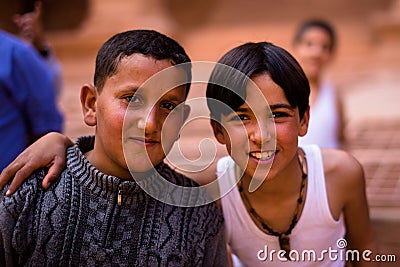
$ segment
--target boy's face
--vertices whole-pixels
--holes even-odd
[[[222,126],[216,123],[212,123],[215,135],[218,141],[226,145],[229,153],[242,170],[244,170],[244,175],[251,178],[255,178],[259,180],[270,179],[285,171],[286,167],[296,158],[298,136],[304,135],[307,131],[308,119],[308,113],[304,115],[303,119],[300,121],[298,108],[292,108],[285,96],[283,89],[274,82],[268,74],[261,74],[256,76],[252,77],[252,81],[256,84],[259,89],[248,87],[247,92],[246,102],[235,111],[225,116],[221,114],[221,122]],[[264,97],[267,101],[259,101]]]
[[[332,55],[331,47],[332,43],[330,37],[326,31],[320,28],[316,27],[312,27],[305,31],[299,43],[295,45],[296,58],[298,59],[307,76],[312,79],[319,76],[321,72],[327,64],[331,61]]]
[[[170,59],[159,60],[140,54],[134,54],[121,60],[116,74],[107,79],[101,93],[97,95],[95,106],[95,120],[96,130],[95,147],[92,153],[95,160],[94,165],[105,173],[114,175],[120,178],[130,179],[130,170],[137,173],[147,172],[155,165],[159,164],[163,160],[178,137],[180,128],[184,122],[189,112],[189,108],[184,105],[185,97],[185,85],[179,86],[172,89],[162,81],[147,83],[141,87],[153,75],[172,66]],[[174,72],[182,73],[177,70]]]

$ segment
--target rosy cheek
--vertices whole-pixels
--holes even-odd
[[[122,133],[122,128],[124,123],[125,113],[126,112],[120,112],[118,111],[113,113],[111,110],[109,114],[112,116],[108,116],[107,121],[105,127],[111,130],[112,128],[114,132],[118,132]]]
[[[276,124],[276,138],[282,141],[287,140],[292,140],[294,135],[296,135],[297,131],[294,127],[285,127],[282,125]]]

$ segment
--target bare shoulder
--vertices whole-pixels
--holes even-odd
[[[364,182],[364,173],[363,168],[359,161],[352,155],[348,152],[342,150],[330,149],[321,149],[326,180],[332,182],[336,184],[338,183],[344,186],[354,186],[361,183],[362,185]]]
[[[349,153],[342,150],[325,149],[321,149],[323,159],[326,187],[331,212],[335,219],[338,219],[343,210],[351,203],[356,204],[359,200],[364,198],[365,184],[363,168],[357,159]]]

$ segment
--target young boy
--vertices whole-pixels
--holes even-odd
[[[162,162],[169,149],[178,138],[179,130],[190,110],[184,104],[190,85],[191,74],[189,68],[181,68],[178,64],[191,62],[183,48],[172,39],[155,31],[145,30],[134,30],[117,34],[104,43],[98,52],[94,77],[94,85],[86,84],[81,89],[81,101],[85,123],[96,128],[95,137],[79,137],[75,145],[67,149],[66,166],[57,182],[46,191],[39,185],[46,171],[40,170],[35,173],[10,197],[2,197],[0,205],[0,266],[26,265],[39,266],[78,265],[97,266],[227,266],[226,248],[223,227],[223,217],[215,203],[193,207],[186,207],[170,205],[156,199],[145,192],[138,184],[148,179],[163,178],[176,185],[186,187],[197,187],[193,181],[175,172]],[[154,83],[152,87],[141,87],[143,83],[155,74],[170,68],[188,83],[164,90],[163,84]],[[197,195],[190,195],[193,199],[206,197],[205,192],[196,191]],[[125,162],[124,149],[135,155]],[[127,125],[123,125],[125,116],[129,118]]]
[[[217,169],[221,192],[234,188],[221,199],[226,226],[227,241],[232,252],[246,266],[344,266],[346,260],[352,261],[357,267],[368,263],[375,265],[360,255],[367,255],[373,260],[372,254],[362,254],[367,250],[375,251],[365,192],[365,185],[362,167],[354,157],[344,151],[321,149],[315,145],[298,147],[298,137],[306,135],[309,118],[309,106],[308,99],[310,91],[307,79],[299,64],[287,51],[270,43],[262,42],[244,44],[233,49],[224,55],[219,62],[235,69],[249,77],[250,81],[242,81],[240,76],[215,68],[210,81],[207,88],[208,105],[212,119],[211,123],[215,136],[219,142],[226,145],[229,155],[219,160]],[[228,88],[218,85],[223,81],[238,81]]]

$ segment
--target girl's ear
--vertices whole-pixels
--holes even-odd
[[[89,126],[95,126],[97,123],[96,115],[97,97],[97,92],[96,88],[92,85],[88,84],[85,84],[81,89],[80,99],[85,123]]]
[[[210,121],[211,126],[213,130],[214,135],[218,142],[225,145],[227,143],[225,139],[225,136],[223,132],[223,129],[220,123],[215,120],[211,118]]]
[[[305,136],[308,130],[308,126],[310,117],[310,106],[308,106],[308,107],[304,113],[304,114],[301,120],[300,121],[300,125],[299,136]]]

